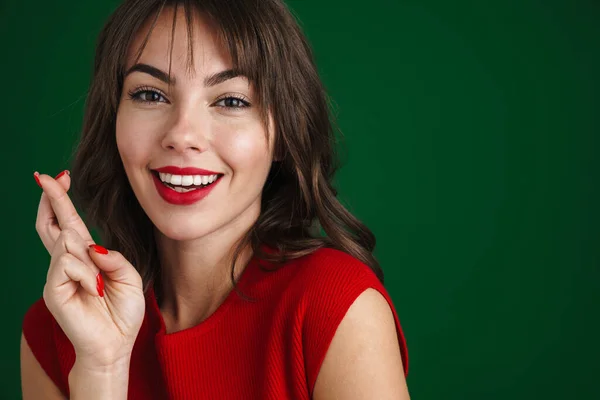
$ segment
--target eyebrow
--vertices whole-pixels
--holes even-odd
[[[167,84],[172,85],[176,84],[176,77],[169,77],[167,73],[153,66],[147,64],[139,63],[133,66],[125,73],[125,77],[135,71],[148,74],[162,81]],[[227,80],[240,76],[245,77],[241,72],[229,69],[205,77],[204,82],[204,87],[209,87],[217,85]]]

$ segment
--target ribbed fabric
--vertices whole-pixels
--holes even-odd
[[[253,258],[242,273],[238,285],[243,294],[259,298],[257,302],[246,302],[233,290],[215,312],[200,324],[182,331],[166,334],[164,323],[152,289],[146,294],[146,313],[132,353],[128,399],[140,400],[165,399],[181,400],[212,399],[258,399],[263,400],[310,399],[320,367],[337,328],[352,303],[366,288],[374,288],[384,296],[393,311],[406,374],[408,370],[408,358],[406,344],[395,308],[386,290],[369,267],[347,254],[333,249],[320,249],[312,254],[289,262],[274,271],[263,267],[267,265]],[[26,313],[23,324],[24,335],[33,353],[47,374],[68,398],[68,374],[75,360],[74,348],[40,298]]]

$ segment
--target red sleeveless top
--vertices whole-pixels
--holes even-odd
[[[408,373],[408,359],[406,343],[392,300],[386,290],[369,267],[346,253],[332,249],[320,249],[312,254],[287,262],[282,268],[272,271],[262,270],[257,259],[253,258],[244,270],[237,285],[243,294],[259,299],[255,303],[244,300],[233,290],[215,312],[196,326],[180,331],[166,334],[163,320],[152,289],[146,295],[146,313],[131,356],[128,399],[143,400],[162,399],[310,399],[319,370],[338,325],[355,299],[368,288],[375,288],[385,297],[394,315],[404,368]],[[33,353],[47,374],[68,398],[69,394],[68,375],[75,361],[75,354],[72,346],[41,298],[28,309],[23,322],[23,333]]]

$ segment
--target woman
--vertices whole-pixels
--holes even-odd
[[[393,304],[383,285],[383,274],[372,254],[375,243],[372,233],[338,203],[331,181],[335,170],[333,140],[326,99],[309,46],[290,12],[280,0],[197,1],[127,0],[115,11],[100,34],[82,134],[71,175],[63,172],[56,178],[35,172],[34,177],[43,190],[35,228],[52,257],[43,296],[26,312],[21,349],[23,399],[372,399],[408,399],[405,377],[407,362],[406,345]],[[67,194],[72,180],[75,199],[91,224],[100,230],[105,248],[96,244]]]

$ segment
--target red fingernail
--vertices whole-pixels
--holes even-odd
[[[34,175],[34,178],[39,187],[42,188],[41,182],[40,182],[39,178],[39,174],[36,170],[33,175]]]
[[[104,297],[104,282],[101,274],[100,271],[97,275],[96,280],[97,278],[97,290],[100,297]]]
[[[67,170],[65,170],[61,172],[55,177],[55,180],[57,180],[65,174],[71,175],[69,174],[71,173]]]
[[[108,254],[108,250],[100,245],[92,244],[88,247],[91,248],[96,252],[100,254]]]

